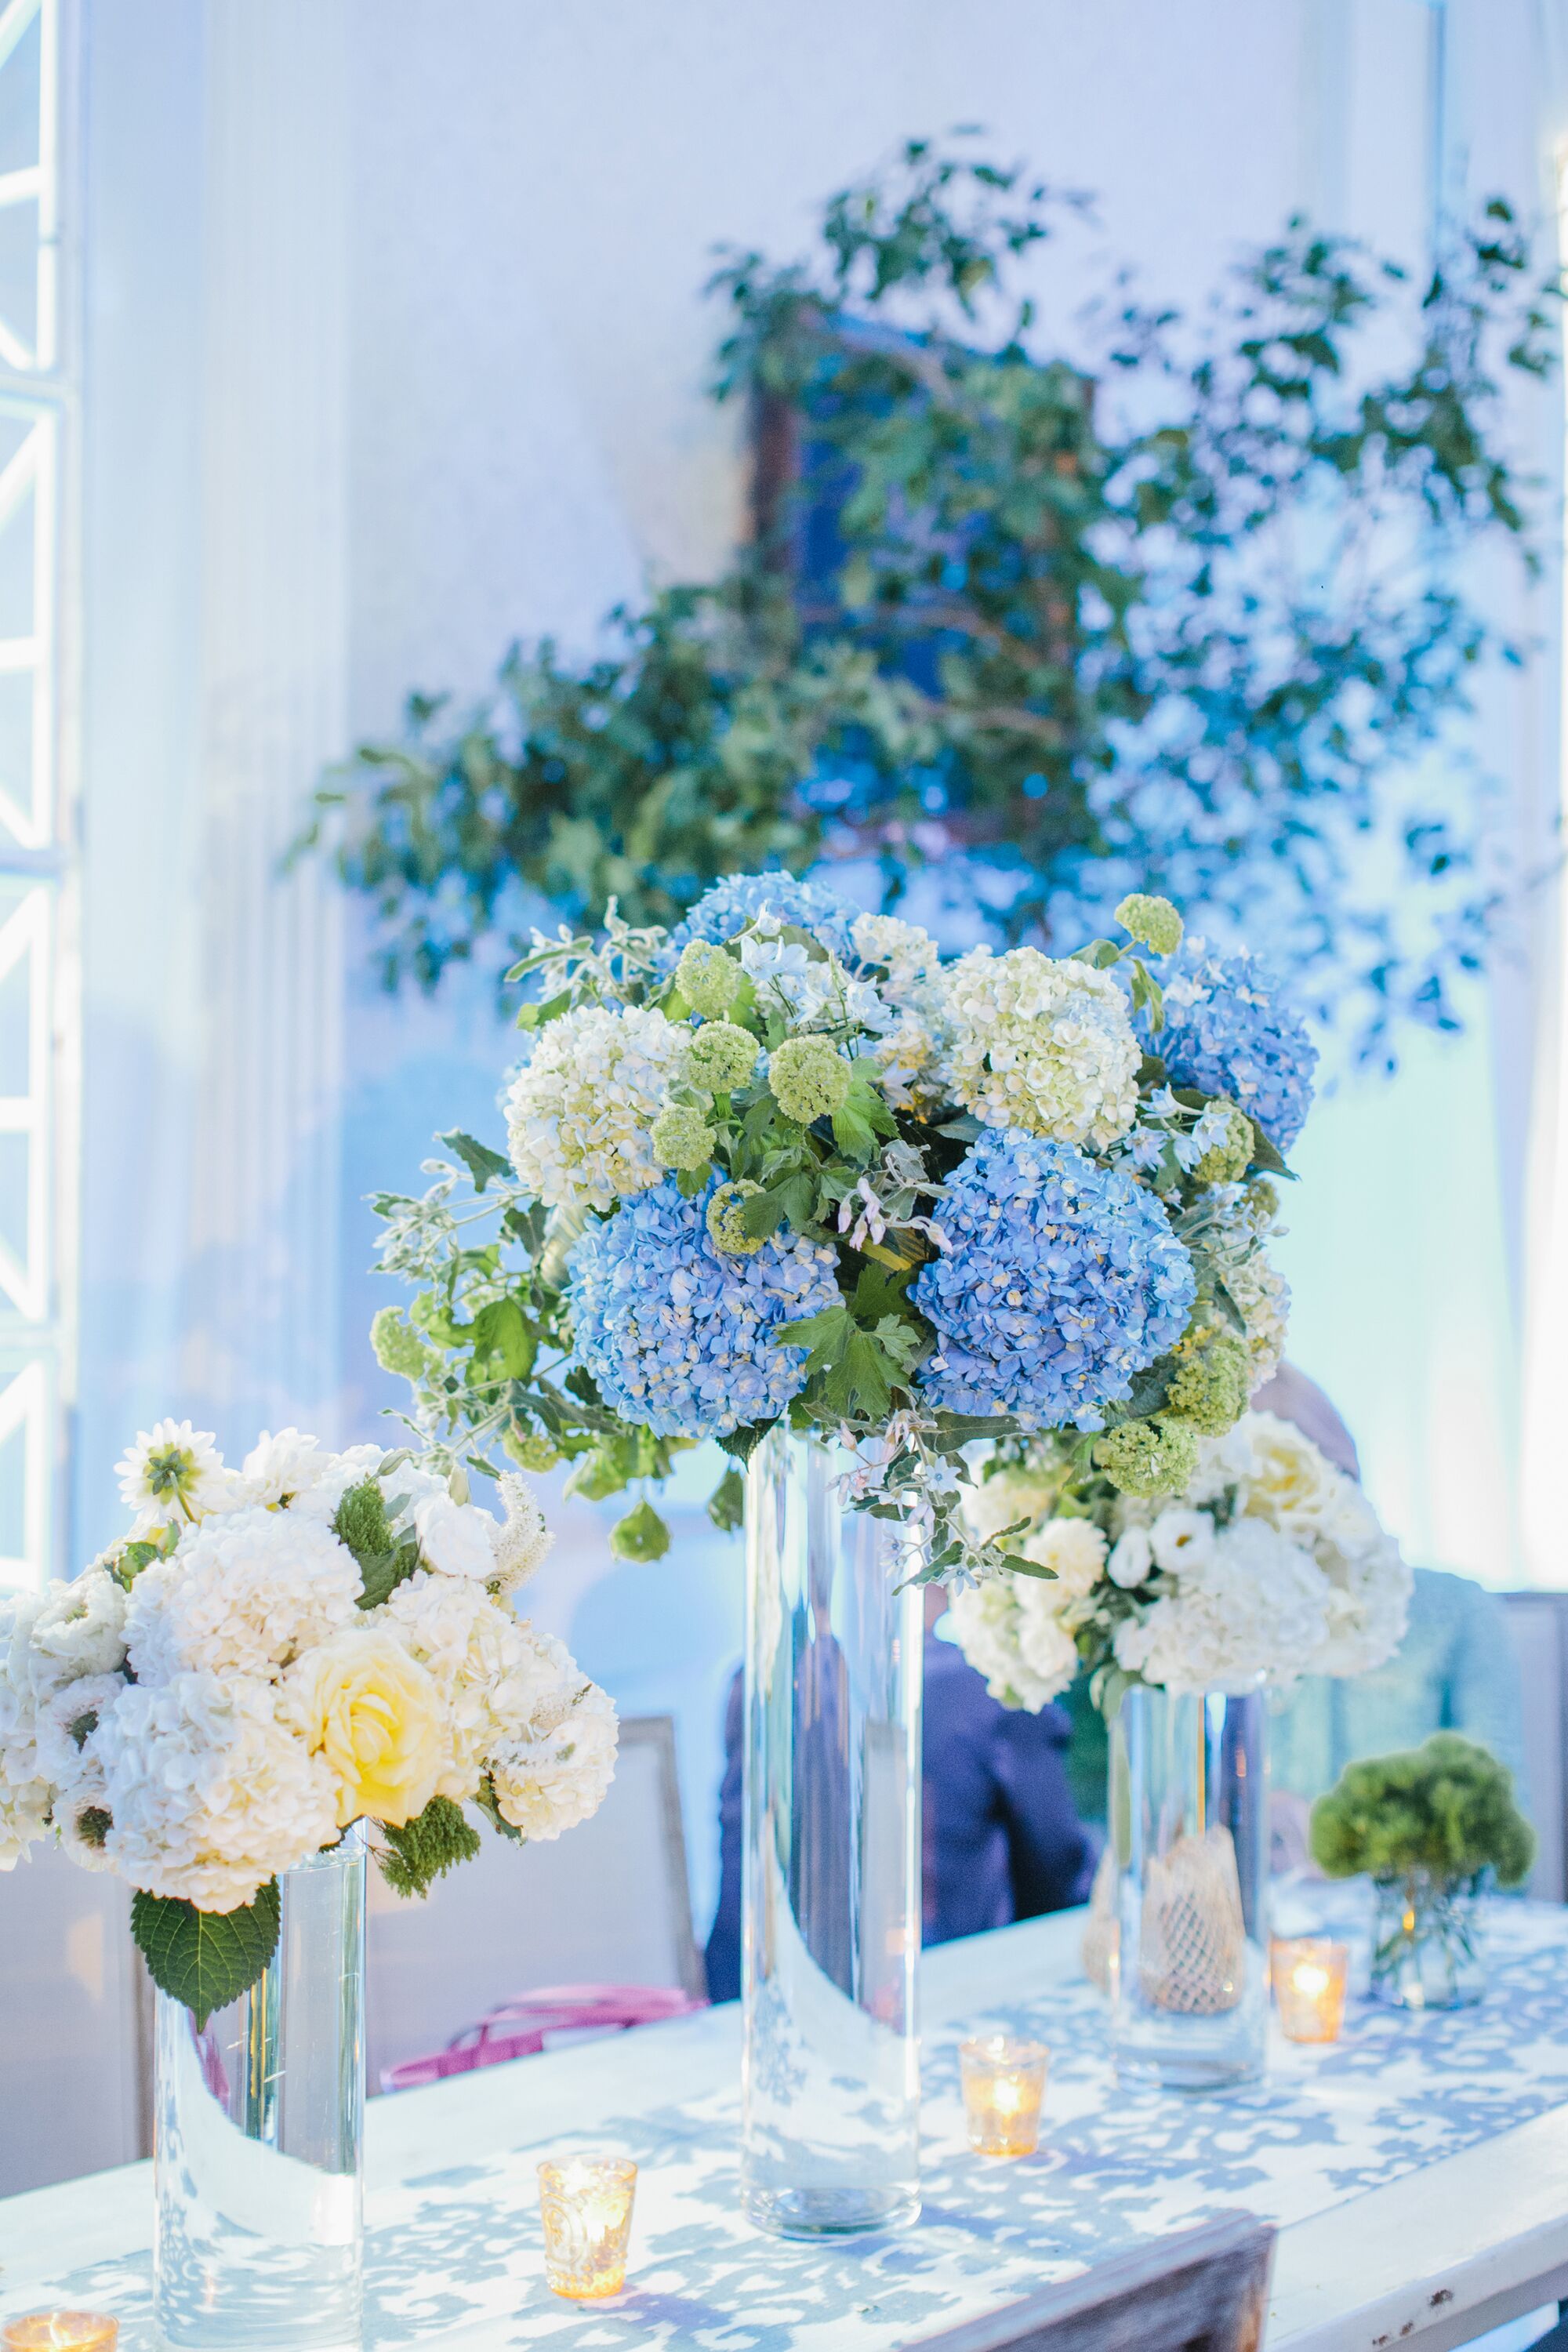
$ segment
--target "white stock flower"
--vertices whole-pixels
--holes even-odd
[[[156,1682],[200,1670],[217,1675],[268,1675],[355,1620],[362,1579],[352,1554],[327,1528],[308,1517],[254,1507],[206,1519],[185,1535],[172,1558],[150,1563],[135,1580],[126,1608],[125,1642],[138,1680]]]
[[[337,1837],[333,1775],[300,1738],[279,1723],[271,1685],[247,1676],[185,1672],[163,1686],[131,1685],[91,1736],[85,1755],[102,1770],[105,1808],[112,1818],[104,1850],[114,1866],[133,1885],[154,1894],[184,1897],[205,1911],[223,1911],[250,1902],[262,1884]]]
[[[494,1517],[476,1504],[457,1502],[445,1491],[419,1497],[413,1508],[414,1529],[426,1566],[447,1577],[487,1582],[497,1575],[496,1542],[501,1531]]]
[[[1082,963],[1051,959],[1026,946],[996,956],[984,947],[962,957],[948,974],[943,998],[952,1025],[951,1074],[953,1095],[984,1122],[1103,1149],[1131,1127],[1137,1111],[1136,1075],[1142,1057],[1122,991],[1110,976]]]
[[[491,1759],[491,1777],[498,1807],[504,1819],[531,1841],[550,1842],[593,1815],[599,1807],[613,1778],[618,1738],[618,1720],[609,1696],[583,1675],[563,1643],[523,1624],[518,1630],[535,1654],[540,1692],[525,1725],[505,1740]]]
[[[236,1496],[235,1482],[216,1448],[214,1433],[195,1431],[191,1423],[164,1419],[139,1435],[116,1465],[122,1502],[135,1514],[138,1528],[143,1530],[231,1507]]]
[[[495,1542],[495,1580],[501,1591],[511,1591],[531,1578],[553,1547],[554,1538],[531,1486],[522,1476],[509,1473],[501,1475],[500,1489],[506,1517]]]
[[[617,1201],[658,1184],[666,1171],[653,1156],[649,1130],[685,1066],[689,1035],[656,1009],[588,1006],[566,1013],[541,1031],[530,1059],[514,1078],[508,1100],[509,1143],[519,1181],[546,1207],[612,1209]]]

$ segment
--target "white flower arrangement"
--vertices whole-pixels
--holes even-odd
[[[277,1875],[367,1821],[384,1875],[400,1893],[425,1893],[441,1872],[479,1850],[468,1803],[513,1838],[550,1840],[595,1812],[612,1778],[617,1740],[615,1709],[563,1648],[516,1617],[506,1600],[546,1555],[552,1539],[527,1481],[505,1477],[500,1520],[408,1458],[371,1445],[335,1454],[293,1429],[264,1435],[237,1473],[225,1467],[209,1434],[167,1421],[139,1438],[119,1467],[132,1532],[75,1580],[0,1608],[0,1869],[52,1832],[79,1864],[115,1871],[137,1889],[132,1927],[158,1981],[205,2015],[254,1982],[277,1935]]]
[[[949,1615],[961,1648],[1004,1703],[1037,1711],[1065,1690],[1083,1664],[1119,1686],[1130,1679],[1177,1690],[1243,1689],[1261,1681],[1283,1689],[1304,1675],[1356,1675],[1384,1663],[1405,1635],[1411,1573],[1356,1483],[1333,1465],[1300,1431],[1268,1413],[1250,1410],[1226,1433],[1200,1441],[1197,1469],[1180,1498],[1153,1500],[1105,1492],[1090,1510],[1054,1516],[1063,1482],[1048,1460],[1001,1462],[980,1485],[976,1507],[988,1532],[1027,1524],[1013,1548],[1037,1573],[1012,1570],[953,1595]]]

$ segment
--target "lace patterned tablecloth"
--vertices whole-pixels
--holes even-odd
[[[1137,2236],[1182,2227],[1218,2209],[1244,2206],[1288,2227],[1568,2103],[1568,1913],[1505,1903],[1493,1915],[1489,1990],[1479,2009],[1415,2018],[1352,2002],[1342,2042],[1321,2052],[1273,2042],[1267,2084],[1226,2095],[1122,2092],[1110,2077],[1104,2004],[1064,1963],[1062,1936],[1047,1948],[1022,1928],[931,1957],[935,2021],[926,2032],[924,2209],[918,2226],[900,2236],[820,2249],[777,2243],[752,2233],[737,2214],[737,2105],[727,2041],[720,2086],[636,2104],[638,2066],[620,2063],[621,2111],[597,2105],[580,2127],[528,2138],[523,2093],[588,2053],[517,2062],[517,2145],[466,2153],[467,2083],[403,2096],[396,2122],[405,2146],[428,2114],[427,2157],[369,2196],[367,2341],[371,2352],[412,2345],[615,2352],[884,2352],[1007,2302]],[[641,2167],[631,2286],[614,2303],[584,2307],[559,2302],[543,2288],[535,2173],[538,2157],[576,2148],[630,2153]],[[964,2151],[957,2085],[957,2039],[997,2022],[1041,2035],[1053,2051],[1045,2150],[1032,2161],[989,2163]],[[140,2252],[55,2273],[39,2297],[120,2312],[128,2352],[146,2345],[147,2257]],[[712,2076],[716,2020],[656,2029],[664,2078],[683,2033],[707,2054],[691,2074]],[[496,2076],[484,2083],[489,2124],[494,2123]],[[92,2182],[48,2194],[89,2199]],[[7,2263],[6,2308],[15,2304],[16,2271]],[[963,2010],[964,1983],[979,1988],[975,2008]]]

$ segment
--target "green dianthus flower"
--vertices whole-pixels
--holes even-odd
[[[1097,1440],[1094,1450],[1094,1462],[1116,1487],[1129,1494],[1150,1496],[1179,1492],[1187,1486],[1197,1466],[1197,1441],[1194,1430],[1182,1423],[1156,1418],[1125,1423]]]
[[[849,1090],[852,1074],[849,1065],[828,1038],[816,1034],[791,1037],[772,1051],[769,1066],[769,1085],[783,1111],[804,1124],[840,1108]]]
[[[676,984],[687,1003],[706,1019],[718,1020],[728,1013],[740,991],[743,977],[740,964],[721,947],[701,940],[692,940],[682,950],[675,971]]]
[[[1208,1435],[1220,1435],[1236,1424],[1247,1407],[1251,1386],[1250,1359],[1245,1339],[1219,1326],[1209,1326],[1182,1340],[1176,1350],[1179,1364],[1167,1390],[1165,1412]]]
[[[373,1319],[370,1335],[373,1349],[380,1365],[390,1372],[416,1382],[423,1377],[433,1359],[429,1347],[396,1307],[389,1305],[379,1309]]]
[[[1257,1148],[1256,1135],[1251,1122],[1237,1105],[1220,1098],[1209,1105],[1210,1113],[1222,1115],[1226,1119],[1227,1131],[1224,1142],[1211,1146],[1197,1161],[1191,1173],[1200,1183],[1212,1184],[1239,1181],[1250,1164]]]
[[[1171,901],[1160,896],[1134,892],[1124,898],[1115,908],[1115,919],[1137,941],[1161,956],[1172,954],[1181,946],[1184,928],[1181,915]]]
[[[742,1221],[745,1200],[759,1195],[764,1188],[748,1179],[720,1184],[710,1198],[706,1210],[706,1227],[718,1250],[731,1255],[752,1255],[763,1248],[763,1241],[747,1234]]]
[[[694,1032],[689,1047],[688,1068],[693,1084],[713,1095],[730,1092],[745,1083],[754,1068],[758,1049],[757,1041],[749,1031],[726,1020],[714,1019]]]
[[[710,1161],[718,1138],[700,1110],[684,1105],[669,1105],[658,1115],[648,1133],[653,1157],[664,1167],[683,1171],[698,1170]]]

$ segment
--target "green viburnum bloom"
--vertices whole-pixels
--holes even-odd
[[[1251,1388],[1250,1358],[1246,1339],[1225,1328],[1212,1324],[1184,1337],[1175,1350],[1179,1361],[1167,1391],[1165,1412],[1207,1435],[1220,1435],[1234,1426],[1246,1410]]]
[[[688,1054],[688,1069],[692,1084],[713,1095],[729,1092],[744,1084],[752,1073],[759,1050],[757,1041],[749,1031],[724,1019],[708,1021],[693,1034]]]
[[[1208,1185],[1239,1181],[1251,1162],[1258,1146],[1252,1123],[1237,1105],[1222,1098],[1210,1104],[1210,1112],[1224,1115],[1227,1131],[1224,1142],[1209,1146],[1191,1171],[1196,1181]]]
[[[852,1076],[850,1066],[829,1039],[816,1034],[788,1038],[770,1055],[769,1083],[773,1094],[786,1115],[805,1124],[841,1108],[848,1093]]]
[[[670,1537],[667,1524],[651,1504],[644,1499],[611,1528],[608,1538],[611,1550],[616,1557],[632,1561],[646,1562],[663,1557],[669,1549]]]
[[[433,1357],[427,1344],[396,1307],[389,1305],[379,1309],[373,1319],[370,1335],[374,1352],[384,1370],[413,1381],[418,1381],[424,1375]]]
[[[502,1441],[504,1452],[523,1469],[532,1472],[543,1472],[555,1466],[563,1457],[552,1441],[542,1431],[514,1425],[506,1432]]]
[[[1129,1422],[1100,1437],[1094,1447],[1095,1465],[1122,1492],[1149,1497],[1180,1491],[1187,1486],[1197,1466],[1197,1440],[1194,1429],[1179,1421],[1157,1418]]]
[[[721,947],[704,940],[690,940],[683,950],[675,971],[676,985],[688,1003],[706,1020],[718,1020],[728,1013],[740,991],[743,977],[740,964]]]
[[[1161,956],[1172,954],[1180,947],[1184,934],[1184,920],[1173,904],[1163,897],[1135,892],[1125,897],[1115,908],[1115,919],[1137,941]]]
[[[739,1180],[720,1185],[710,1199],[706,1213],[706,1227],[719,1251],[733,1255],[752,1255],[763,1248],[763,1241],[747,1234],[742,1221],[745,1200],[759,1195],[764,1188],[751,1180]]]
[[[700,1111],[684,1105],[669,1105],[657,1116],[648,1133],[653,1157],[663,1166],[682,1171],[698,1170],[710,1160],[717,1139],[715,1129],[709,1125]]]

